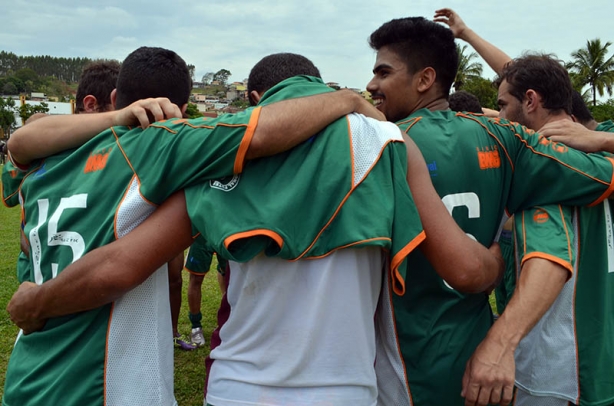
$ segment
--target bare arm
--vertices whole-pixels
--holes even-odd
[[[593,152],[606,151],[614,154],[614,134],[606,132],[588,130],[587,128],[580,124],[569,120],[557,120],[547,124],[538,131],[539,134],[548,137],[555,142],[560,142],[573,148],[581,150],[585,152]]]
[[[499,76],[503,68],[512,58],[511,58],[501,50],[481,37],[468,27],[456,12],[448,8],[436,10],[434,21],[443,23],[448,25],[456,38],[463,40],[470,44],[475,50]]]
[[[490,250],[467,236],[450,215],[433,186],[423,157],[415,143],[406,135],[404,135],[408,153],[408,170],[407,179],[426,233],[426,239],[419,247],[440,276],[455,289],[467,293],[474,293],[483,292],[493,288],[503,275],[504,265],[500,250],[497,244]]]
[[[8,142],[8,147],[12,158],[16,164],[26,165],[36,159],[41,158],[82,145],[99,133],[113,126],[124,125],[141,125],[144,129],[151,123],[148,114],[153,118],[152,122],[162,120],[166,118],[178,118],[182,117],[180,109],[165,98],[139,100],[124,109],[104,113],[54,116],[44,117],[18,129],[11,137]]]
[[[27,333],[43,328],[45,319],[92,309],[114,301],[127,292],[142,283],[158,268],[175,257],[193,242],[191,224],[185,206],[185,198],[182,190],[172,196],[142,224],[124,237],[110,244],[92,251],[68,267],[55,278],[38,286],[31,283],[22,284],[9,303],[7,309],[13,321]]]
[[[543,316],[552,305],[561,291],[569,275],[569,271],[560,265],[542,258],[530,258],[523,265],[518,284],[511,299],[504,312],[489,331],[486,337],[478,347],[468,362],[463,379],[463,390],[461,396],[465,397],[468,405],[507,404],[511,403],[515,374],[514,352],[519,343]]]
[[[320,131],[337,119],[347,114],[354,112],[360,113],[370,117],[385,121],[383,114],[361,96],[352,91],[338,91],[332,93],[328,93],[274,103],[263,107],[260,116],[257,127],[246,155],[247,159],[273,155],[287,150],[299,144]]]
[[[385,121],[384,115],[358,94],[351,91],[340,91],[303,98],[294,99],[268,105],[262,108],[258,124],[246,155],[247,159],[271,155],[287,150],[309,138],[337,119],[349,113],[356,112]],[[113,112],[85,115],[58,116],[48,117],[29,126],[25,126],[15,132],[9,141],[9,147],[13,160],[19,164],[26,165],[36,159],[45,157],[67,149],[78,147],[99,133],[112,126],[121,125],[140,125],[145,128],[149,125],[148,111],[153,117],[152,122],[172,117],[181,117],[181,113],[177,106],[170,104],[167,99],[147,99],[136,102],[124,109]]]

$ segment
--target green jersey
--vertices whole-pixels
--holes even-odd
[[[11,162],[7,162],[3,167],[2,176],[2,198],[3,204],[7,207],[13,207],[19,204],[19,190],[25,175],[25,173],[15,167]]]
[[[516,352],[516,384],[532,395],[552,397],[566,400],[582,406],[606,406],[614,403],[614,383],[610,377],[614,363],[614,295],[614,228],[612,207],[608,199],[601,204],[593,207],[544,206],[525,211],[515,220],[515,236],[518,248],[518,263],[537,257],[555,262],[569,270],[571,276],[554,303],[542,318],[520,343]]]
[[[550,141],[515,123],[452,111],[429,111],[423,108],[397,124],[416,142],[424,155],[434,186],[454,218],[463,230],[486,246],[490,245],[500,229],[505,209],[510,213],[540,204],[562,202],[570,204],[586,204],[600,201],[611,192],[612,164],[608,158],[592,154],[587,155]],[[381,404],[392,404],[404,394],[407,398],[403,403],[419,406],[434,405],[462,405],[461,383],[466,363],[491,326],[492,314],[486,294],[463,294],[454,290],[440,278],[422,254],[416,250],[408,257],[407,278],[407,293],[403,296],[393,295],[394,321],[401,350],[391,370],[396,372],[398,387],[389,390],[393,395],[382,399]],[[384,376],[381,384],[390,387],[392,377]]]
[[[503,230],[498,242],[500,246],[505,265],[505,269],[503,279],[495,289],[497,315],[501,315],[505,309],[510,300],[516,285],[516,273],[514,249],[514,245],[511,231],[507,230]]]
[[[26,174],[21,187],[25,217],[25,231],[30,247],[31,273],[28,280],[40,284],[51,279],[87,252],[123,236],[143,221],[173,192],[204,180],[229,175],[242,169],[245,152],[257,124],[259,109],[206,122],[202,119],[168,121],[154,124],[145,130],[114,127],[100,134],[80,148],[50,157]],[[8,364],[3,402],[4,406],[49,404],[58,405],[174,405],[173,382],[173,358],[167,272],[164,266],[143,283],[114,303],[90,311],[48,320],[42,331],[19,337]]]
[[[21,204],[20,187],[26,175],[26,173],[15,167],[11,162],[8,162],[3,166],[1,187],[2,191],[2,198],[3,204],[7,207],[14,207]],[[23,252],[20,252],[16,264],[18,281],[21,283],[28,280],[29,274],[31,271],[28,258]],[[23,217],[24,213],[22,209],[21,218],[21,229],[23,233],[25,221]]]
[[[609,120],[602,122],[596,127],[595,131],[610,132],[614,132],[614,123],[612,120]]]
[[[188,212],[195,226],[212,245],[215,251],[231,261],[246,262],[263,251],[268,255],[293,260],[323,257],[340,248],[374,245],[390,250],[391,267],[394,289],[402,295],[405,288],[405,267],[400,266],[406,255],[425,237],[406,180],[406,149],[399,131],[392,123],[383,123],[354,114],[338,120],[330,125],[320,134],[289,152],[261,160],[249,161],[243,174],[212,181],[186,190]],[[319,79],[303,76],[298,76],[282,82],[266,92],[260,104],[332,91]]]

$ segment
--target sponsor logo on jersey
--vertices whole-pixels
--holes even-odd
[[[229,192],[237,186],[240,180],[240,174],[235,174],[235,175],[215,180],[210,181],[210,186],[215,189],[218,189],[225,192]]]
[[[12,178],[16,178],[17,176],[17,171],[15,170],[10,170],[9,173],[11,177]]]
[[[533,220],[535,223],[542,224],[548,221],[549,220],[549,216],[548,214],[545,210],[541,209],[536,209],[533,215]]]
[[[110,153],[113,147],[109,147],[109,148],[98,151],[91,153],[86,162],[84,169],[84,173],[88,173],[103,170],[105,167]]]
[[[435,159],[433,162],[429,163],[427,163],[427,167],[429,171],[429,172],[432,177],[437,176],[437,165]]]
[[[480,148],[476,148],[478,158],[479,166],[481,170],[494,169],[501,167],[501,160],[499,152],[496,145],[494,146],[489,146]]]

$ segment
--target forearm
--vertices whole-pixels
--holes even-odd
[[[367,102],[359,95],[350,91],[339,91],[283,101],[264,106],[261,111],[257,127],[246,155],[247,160],[276,154],[292,148],[316,134],[334,121],[345,115],[359,110],[361,103]]]
[[[506,63],[508,63],[512,59],[503,51],[481,37],[471,29],[465,29],[459,38],[470,44],[475,50],[498,75],[500,75]]]
[[[173,259],[193,242],[191,223],[186,210],[183,191],[172,196],[143,223],[125,236],[103,247],[93,250],[77,261],[69,266],[54,279],[44,283],[37,290],[35,304],[36,308],[32,310],[35,319],[45,319],[95,308],[114,301],[146,280],[154,271]]]
[[[521,341],[544,315],[552,305],[563,288],[569,274],[567,269],[551,261],[540,258],[533,258],[526,261],[523,265],[519,280],[511,300],[503,313],[488,333],[488,339],[498,343],[503,347],[513,351]]]
[[[56,116],[45,117],[22,127],[13,133],[8,142],[8,148],[14,161],[19,164],[26,165],[36,159],[41,158],[72,148],[82,145],[94,136],[113,125],[113,111],[108,113]]]

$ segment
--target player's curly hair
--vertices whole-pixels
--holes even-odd
[[[552,54],[525,54],[507,63],[503,69],[500,76],[495,80],[495,84],[498,88],[504,79],[510,86],[510,94],[522,102],[528,90],[535,90],[542,98],[544,108],[556,111],[564,111],[567,115],[572,113],[572,98],[573,88],[567,71],[561,62]]]

